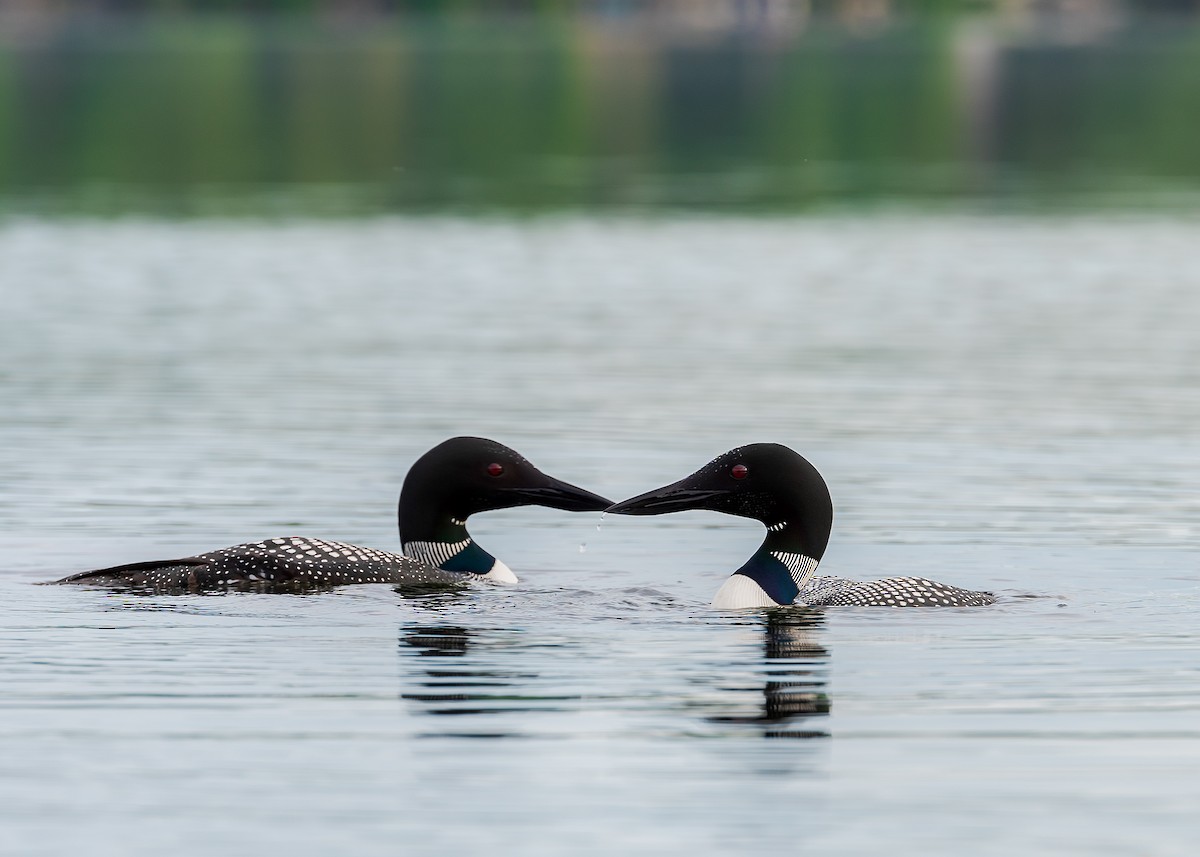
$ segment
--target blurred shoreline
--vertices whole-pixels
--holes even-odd
[[[537,10],[533,4],[310,3],[293,15],[267,3],[254,15],[195,9],[200,4],[0,2],[0,213],[173,215],[311,213],[326,216],[438,211],[627,211],[700,210],[779,213],[895,205],[1003,210],[1200,209],[1200,5],[1189,1],[1137,7],[1119,2],[1001,2],[988,5],[858,2],[577,3]]]

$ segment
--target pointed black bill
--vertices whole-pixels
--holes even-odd
[[[574,485],[543,474],[543,481],[536,485],[510,488],[505,492],[510,498],[517,499],[521,504],[539,505],[560,510],[580,512],[595,511],[603,511],[611,505],[611,501],[601,496]]]
[[[656,515],[696,509],[708,508],[707,501],[728,492],[721,490],[689,488],[682,483],[674,483],[625,500],[606,508],[606,513],[630,515]]]

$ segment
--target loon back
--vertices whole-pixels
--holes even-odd
[[[168,593],[201,592],[214,590],[299,591],[362,583],[383,583],[440,586],[462,584],[471,580],[466,574],[429,565],[407,556],[350,544],[302,537],[287,537],[223,548],[191,557],[134,563],[79,573],[56,583],[88,583],[123,586]],[[515,575],[497,560],[498,573],[494,569],[477,577],[498,582],[516,582]]]
[[[382,583],[423,585],[456,585],[479,579],[508,584],[518,580],[509,568],[474,542],[466,529],[467,517],[477,512],[523,505],[540,505],[568,511],[599,511],[611,504],[609,500],[541,472],[518,453],[496,442],[479,438],[459,437],[443,442],[415,461],[402,486],[398,511],[403,554],[306,537],[288,537],[232,546],[189,557],[127,564],[70,575],[54,583],[82,583],[143,588],[164,592],[193,592],[234,589],[290,591],[364,583]]]
[[[995,596],[912,577],[895,577],[866,582],[814,576],[828,543],[833,521],[833,507],[827,484],[813,465],[793,450],[778,444],[759,443],[732,449],[683,479],[613,505],[606,512],[631,515],[654,515],[694,509],[704,509],[758,520],[768,527],[763,545],[719,589],[711,606],[722,610],[800,604],[808,606],[976,606],[993,603]]]

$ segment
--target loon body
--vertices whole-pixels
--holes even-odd
[[[795,604],[809,606],[981,606],[995,602],[993,593],[967,590],[917,577],[894,577],[864,582],[814,575],[828,544],[834,512],[828,488],[816,468],[793,450],[777,444],[753,444],[731,450],[684,479],[618,503],[606,511],[617,514],[652,515],[695,509],[705,509],[758,520],[768,527],[765,542],[719,589],[711,606],[722,610]]]
[[[568,511],[601,511],[611,503],[605,498],[544,474],[512,449],[496,442],[480,438],[460,437],[445,441],[420,457],[412,466],[403,483],[398,508],[402,554],[337,542],[301,537],[278,538],[232,546],[185,558],[134,563],[72,575],[56,582],[139,587],[166,592],[192,592],[231,589],[291,590],[365,583],[420,584],[447,585],[482,579],[506,584],[518,582],[511,570],[473,541],[466,529],[466,520],[473,513],[525,505],[540,505]]]

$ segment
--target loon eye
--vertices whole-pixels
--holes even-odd
[[[742,479],[746,478],[749,472],[747,467],[742,464],[735,464],[730,471],[730,475],[735,479]]]
[[[502,464],[494,462],[490,464],[486,468],[488,474],[493,477],[500,477],[504,472],[504,468]]]

